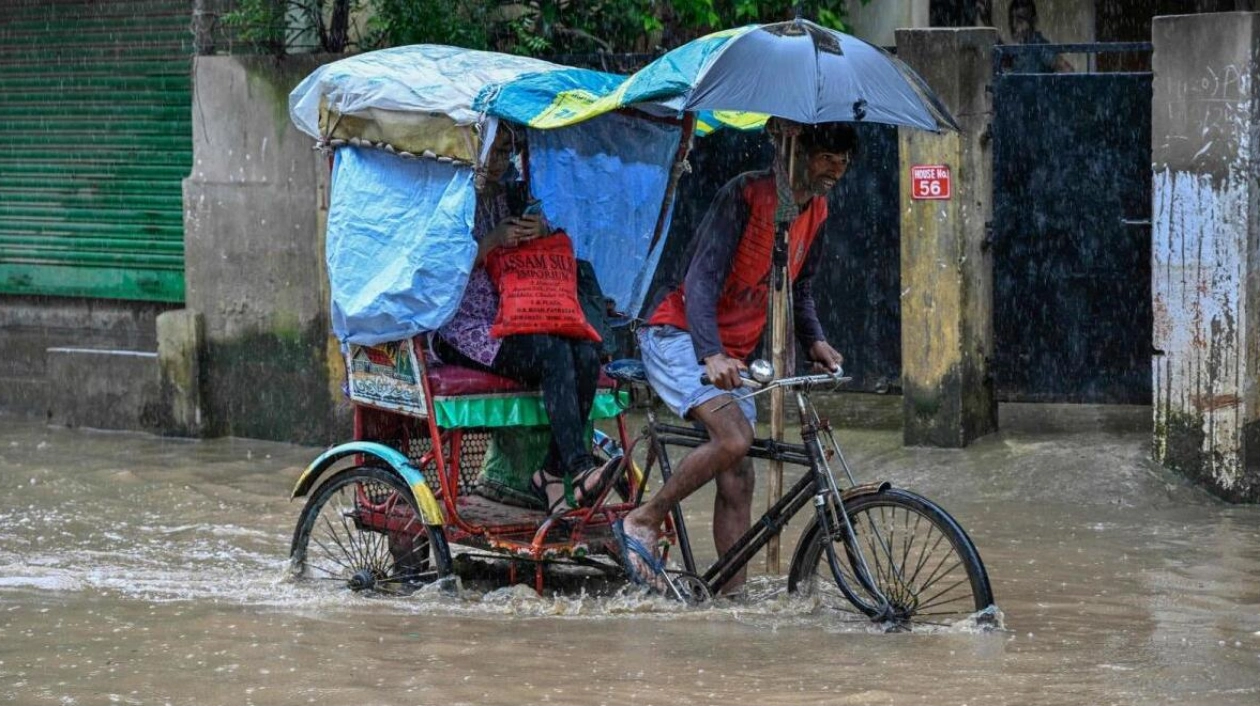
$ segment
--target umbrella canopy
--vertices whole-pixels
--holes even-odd
[[[846,34],[800,19],[793,21],[741,28],[726,36],[710,35],[679,49],[679,61],[657,62],[663,72],[681,70],[693,77],[685,93],[687,110],[737,110],[764,113],[806,124],[836,121],[869,122],[908,126],[933,131],[958,128],[956,122],[915,71],[883,49]]]
[[[606,112],[647,102],[698,114],[702,122],[715,126],[758,127],[769,114],[802,123],[843,122],[870,122],[906,126],[937,132],[947,129],[957,130],[957,123],[922,79],[903,62],[877,46],[803,19],[743,27],[716,32],[692,41],[661,56],[609,92],[567,106],[566,110],[538,117],[536,127],[557,127],[582,121]],[[529,77],[513,86],[512,90],[529,90]]]

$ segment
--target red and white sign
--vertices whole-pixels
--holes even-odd
[[[950,168],[945,165],[913,165],[911,170],[912,198],[918,200],[947,200],[951,198],[952,190]]]

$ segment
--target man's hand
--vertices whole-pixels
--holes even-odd
[[[740,371],[746,369],[746,365],[742,361],[730,357],[722,353],[717,353],[704,359],[707,374],[712,384],[719,389],[730,390],[742,386]]]
[[[822,372],[833,373],[842,366],[844,360],[842,355],[838,352],[825,341],[820,340],[813,343],[809,350],[809,358],[814,362],[813,367],[816,372]]]

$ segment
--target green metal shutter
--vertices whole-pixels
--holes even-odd
[[[184,298],[182,182],[191,168],[191,9],[188,0],[0,0],[0,293],[50,295],[177,302]]]

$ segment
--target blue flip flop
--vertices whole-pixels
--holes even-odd
[[[613,534],[618,544],[622,559],[623,568],[629,578],[634,584],[646,587],[663,594],[668,584],[665,580],[664,575],[665,568],[663,563],[649,548],[636,538],[628,535],[625,530],[623,519],[617,519],[612,526]],[[645,577],[638,570],[632,560],[632,554],[637,555],[652,572],[652,577]]]

